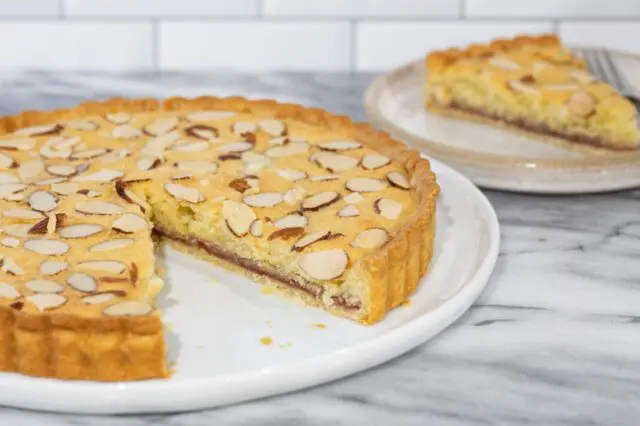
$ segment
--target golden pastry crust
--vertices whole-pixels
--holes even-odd
[[[428,161],[385,133],[373,129],[367,125],[354,123],[347,117],[332,115],[322,110],[266,100],[249,100],[239,97],[225,98],[205,97],[190,99],[177,97],[165,100],[116,98],[103,102],[87,102],[73,108],[50,111],[30,111],[0,119],[0,135],[10,133],[20,128],[47,124],[89,116],[119,112],[220,110],[252,113],[262,117],[287,118],[341,132],[395,161],[403,166],[419,201],[414,210],[404,221],[391,240],[382,247],[360,258],[350,268],[365,286],[363,306],[352,318],[367,324],[372,324],[382,319],[390,310],[404,302],[416,289],[420,279],[426,272],[431,260],[435,235],[435,209],[439,188]],[[165,377],[169,374],[165,358],[164,334],[160,318],[157,312],[142,317],[108,317],[86,318],[67,313],[46,312],[36,315],[23,312],[11,306],[0,306],[0,371],[11,371],[29,375],[67,379],[110,381],[136,380]]]

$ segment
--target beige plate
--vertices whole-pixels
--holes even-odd
[[[427,112],[423,106],[423,91],[426,70],[422,59],[378,76],[366,92],[364,99],[365,112],[371,122],[418,149],[455,167],[477,184],[488,188],[533,193],[590,193],[626,189],[640,186],[640,151],[622,154],[616,153],[597,155],[567,150],[523,136],[485,125],[441,117]],[[640,90],[640,56],[614,51],[614,58],[629,80]]]

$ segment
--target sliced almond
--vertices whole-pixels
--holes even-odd
[[[207,174],[214,173],[217,169],[217,165],[214,163],[206,161],[181,161],[176,163],[176,167],[180,170],[186,171],[191,173],[195,175]]]
[[[4,257],[1,262],[0,270],[10,275],[19,276],[24,275],[24,271],[15,261],[12,257]]]
[[[293,156],[303,154],[309,151],[310,147],[309,143],[305,142],[292,142],[282,146],[275,146],[269,149],[265,153],[266,155],[273,158],[277,158]]]
[[[254,144],[249,142],[232,142],[234,143],[229,143],[222,145],[217,148],[217,152],[222,155],[226,154],[241,153],[250,150],[254,147]]]
[[[19,183],[20,179],[16,176],[11,173],[7,172],[0,172],[0,184],[4,184]]]
[[[540,87],[543,91],[561,92],[570,91],[576,91],[580,89],[580,86],[579,86],[575,84],[566,83],[563,83],[559,84],[547,84]]]
[[[51,190],[57,194],[62,195],[70,195],[76,193],[78,189],[78,184],[74,183],[53,183],[55,184],[51,184]]]
[[[141,150],[141,155],[153,157],[164,158],[165,151],[179,140],[181,136],[179,132],[175,131],[160,136],[149,139]]]
[[[243,193],[247,191],[250,187],[249,183],[247,182],[246,178],[238,178],[231,181],[230,181],[228,186],[238,192]]]
[[[56,240],[48,239],[33,239],[25,241],[24,246],[25,249],[41,254],[54,256],[57,255],[63,255],[69,251],[69,245],[65,242]]]
[[[194,122],[203,121],[209,121],[224,120],[233,117],[238,114],[233,111],[218,111],[213,110],[209,111],[201,111],[188,114],[186,117],[189,121],[196,121]]]
[[[308,220],[305,216],[300,214],[294,213],[295,214],[290,214],[280,218],[276,220],[273,224],[275,228],[280,229],[295,227],[299,227],[303,228],[308,225]]]
[[[311,176],[310,180],[313,182],[330,181],[341,179],[339,175],[329,174],[331,175],[319,175]]]
[[[290,138],[287,136],[283,136],[279,137],[273,138],[267,143],[270,145],[276,146],[280,146],[288,144],[290,142]]]
[[[350,140],[337,140],[339,141],[334,141],[322,143],[318,144],[318,147],[323,150],[328,151],[336,152],[341,151],[356,150],[362,148],[362,144],[358,142]]]
[[[27,187],[27,185],[18,183],[5,183],[0,185],[0,198],[10,201],[19,201],[24,200],[26,196],[23,192]]]
[[[188,136],[192,137],[206,141],[212,141],[218,139],[219,135],[218,131],[215,127],[204,125],[197,124],[186,128],[185,132]]]
[[[78,194],[84,195],[89,198],[95,198],[100,196],[101,194],[100,192],[92,189],[80,189],[82,190],[78,190],[77,193]]]
[[[110,122],[114,124],[125,124],[129,122],[132,118],[133,117],[129,114],[124,112],[120,112],[116,113],[109,113],[105,115],[105,119]]]
[[[317,193],[305,198],[302,203],[302,209],[308,211],[316,211],[320,209],[328,206],[336,202],[340,199],[340,194],[336,192],[330,191],[326,191]]]
[[[177,127],[179,122],[176,117],[163,117],[159,118],[144,126],[144,132],[152,136],[158,136],[163,135],[173,130]]]
[[[352,204],[356,204],[364,200],[364,197],[360,194],[358,192],[354,192],[354,193],[349,194],[343,198],[346,202]]]
[[[16,238],[10,237],[5,237],[0,239],[0,245],[5,246],[3,247],[13,248],[17,247],[20,245],[20,241]]]
[[[42,293],[31,295],[25,298],[36,307],[38,311],[43,312],[53,310],[65,304],[67,301],[66,297],[62,296],[58,294]]]
[[[317,231],[305,235],[295,242],[292,248],[293,251],[301,251],[305,248],[315,243],[316,242],[324,240],[328,238],[330,234],[330,231]]]
[[[379,179],[367,178],[353,178],[346,181],[345,187],[349,190],[353,192],[375,192],[380,191],[387,187],[387,183]]]
[[[44,260],[40,265],[39,270],[42,275],[47,275],[52,276],[64,271],[68,269],[70,265],[66,262],[62,261]]]
[[[349,261],[347,253],[342,249],[330,249],[332,250],[310,252],[299,257],[298,264],[305,273],[314,279],[319,280],[331,280],[340,277],[346,270]]]
[[[540,90],[530,84],[525,83],[520,80],[510,80],[506,83],[510,89],[517,93],[520,93],[532,95],[537,95],[542,94]]]
[[[250,227],[250,232],[254,237],[259,238],[263,236],[263,224],[261,220],[257,219],[252,222],[252,223]]]
[[[76,202],[74,207],[76,211],[86,214],[99,215],[111,215],[118,214],[123,212],[123,208],[115,203],[99,201],[90,201],[86,202]]]
[[[97,158],[109,153],[111,151],[106,148],[96,148],[92,149],[83,150],[75,152],[71,155],[71,159],[77,160],[86,159],[92,159]]]
[[[294,182],[305,179],[307,176],[306,172],[293,169],[286,168],[282,169],[276,169],[276,173],[283,178],[288,180]]]
[[[29,236],[29,231],[33,225],[29,224],[10,224],[12,225],[7,225],[3,227],[3,231],[8,235],[14,237],[23,238]]]
[[[88,261],[82,262],[76,265],[77,269],[92,271],[104,271],[115,274],[122,274],[126,269],[126,265],[120,261],[108,260],[98,260],[96,261]]]
[[[28,234],[52,234],[61,227],[62,227],[66,219],[66,215],[62,213],[56,214],[50,214],[35,224],[29,229]]]
[[[113,128],[111,131],[111,136],[115,138],[122,139],[133,139],[138,138],[143,135],[142,130],[136,127],[132,126],[128,124],[124,124]]]
[[[406,175],[400,172],[395,171],[387,173],[387,179],[392,186],[402,189],[407,190],[411,189],[411,184],[408,179]]]
[[[193,188],[174,183],[165,183],[164,186],[165,190],[172,196],[177,199],[182,201],[186,201],[192,203],[200,203],[205,201],[205,197],[203,193],[198,190],[197,188]]]
[[[123,238],[121,239],[114,239],[99,243],[94,245],[89,248],[89,252],[101,252],[121,249],[130,245],[136,241],[128,238]]]
[[[297,238],[304,234],[304,228],[300,227],[288,227],[281,229],[277,230],[269,235],[268,239],[269,241],[278,240],[278,239],[287,241],[292,239]]]
[[[497,56],[493,56],[487,61],[492,65],[507,71],[514,71],[520,69],[520,65],[516,62],[507,58]]]
[[[247,134],[254,134],[257,130],[257,124],[250,122],[244,122],[241,121],[233,123],[232,127],[232,131],[237,135],[241,136],[246,137]]]
[[[32,149],[35,145],[36,142],[35,139],[21,138],[14,139],[10,139],[0,140],[0,150],[23,151]]]
[[[389,235],[387,231],[381,228],[371,228],[366,230],[359,233],[354,240],[352,244],[354,247],[368,249],[375,249],[383,246],[389,239]]]
[[[97,290],[97,282],[94,277],[87,274],[83,273],[76,272],[69,276],[66,281],[69,286],[78,291],[86,293],[90,293]]]
[[[199,141],[197,142],[177,144],[172,147],[173,152],[197,152],[206,150],[210,147],[209,143],[204,141]]]
[[[148,171],[156,168],[163,162],[159,158],[153,157],[143,156],[136,161],[136,167],[141,171]]]
[[[55,281],[42,279],[33,279],[25,282],[25,287],[34,292],[39,293],[58,293],[64,290],[66,288]]]
[[[129,203],[133,204],[138,205],[143,212],[149,211],[149,205],[145,201],[141,199],[132,191],[127,188],[127,184],[123,181],[117,180],[114,185],[117,194],[124,200]]]
[[[58,176],[68,177],[74,175],[76,172],[76,168],[68,165],[51,165],[47,167],[47,172],[48,172],[53,175]]]
[[[327,154],[329,155],[318,156],[315,161],[318,165],[328,170],[333,173],[338,173],[355,168],[358,164],[359,160],[355,158],[344,155],[334,154]]]
[[[16,288],[9,284],[2,282],[0,282],[0,299],[10,299],[12,300],[21,297],[21,294]]]
[[[56,134],[63,130],[63,126],[59,124],[45,124],[47,125],[42,125],[25,128],[20,129],[15,132],[16,135],[25,136],[40,136]]]
[[[278,192],[266,192],[244,196],[243,199],[244,203],[252,207],[271,207],[275,206],[279,204],[284,200],[282,194]]]
[[[351,205],[351,204],[344,207],[338,212],[338,216],[341,217],[356,217],[360,215],[360,211],[355,205]]]
[[[382,198],[374,201],[374,207],[375,211],[383,217],[387,219],[394,220],[398,218],[402,212],[403,208],[402,204],[394,200],[387,198]]]
[[[123,301],[108,307],[103,310],[103,314],[107,316],[141,316],[148,315],[152,310],[151,306],[147,302],[141,301]]]
[[[48,212],[54,210],[58,205],[58,199],[52,194],[46,191],[35,191],[29,195],[28,200],[29,206],[34,210],[40,212]]]
[[[576,116],[584,118],[588,117],[594,113],[596,109],[596,102],[593,96],[587,92],[576,92],[571,95],[568,101],[568,106],[570,111]]]
[[[67,226],[59,230],[59,234],[62,238],[71,239],[87,238],[88,237],[96,234],[102,231],[103,227],[98,224],[79,224]]]
[[[132,213],[126,213],[112,223],[112,229],[125,233],[133,233],[140,230],[148,228],[147,221],[142,217],[136,214]]]
[[[61,143],[65,141],[65,138],[59,137],[52,137],[47,140],[40,148],[39,153],[40,151],[41,156],[47,159],[66,159],[70,157],[72,153],[71,146],[64,149],[58,149],[58,147]],[[79,138],[72,138],[71,140],[78,142]]]
[[[67,127],[74,130],[89,131],[94,131],[98,129],[99,125],[95,122],[90,120],[82,119],[69,120],[71,121],[66,122]]]
[[[103,169],[99,171],[91,174],[85,175],[77,176],[72,179],[73,181],[84,182],[90,181],[99,182],[109,182],[121,177],[125,174],[122,171],[113,169]]]
[[[65,182],[67,179],[63,177],[54,177],[56,178],[52,178],[39,181],[35,182],[35,185],[50,185]]]
[[[222,207],[222,215],[230,231],[237,237],[243,237],[248,233],[252,225],[256,220],[256,216],[252,209],[245,204],[230,200],[224,200]]]
[[[271,164],[272,160],[268,157],[264,155],[255,153],[251,151],[246,152],[242,153],[241,158],[246,165],[243,171],[246,174],[254,174],[259,172]]]
[[[29,161],[21,163],[18,169],[18,175],[22,181],[25,181],[33,178],[37,176],[44,171],[44,163],[40,160],[32,160],[34,161]]]
[[[44,216],[39,212],[29,209],[19,208],[14,209],[9,209],[2,212],[2,215],[6,217],[18,219],[24,219],[29,220],[42,219]]]
[[[367,170],[373,170],[384,167],[390,163],[390,159],[383,155],[375,153],[369,153],[364,156],[361,161],[362,167]]]
[[[11,157],[7,155],[0,153],[0,169],[8,169],[12,168],[16,166],[16,164],[15,160]]]
[[[259,121],[259,125],[261,129],[270,135],[274,137],[278,137],[286,134],[287,129],[285,124],[283,121],[276,119],[264,119]]]
[[[105,292],[103,293],[99,293],[83,297],[82,299],[83,303],[90,305],[95,305],[105,303],[113,299],[116,295],[110,292]]]

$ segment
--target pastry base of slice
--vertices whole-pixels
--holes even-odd
[[[602,155],[613,152],[626,152],[636,148],[628,148],[623,145],[614,145],[602,142],[596,138],[591,138],[581,134],[563,134],[547,126],[543,123],[526,122],[520,119],[511,119],[503,117],[499,117],[478,109],[459,105],[453,103],[445,106],[428,102],[424,105],[428,111],[442,116],[461,119],[500,128],[550,143],[562,148],[576,151]]]

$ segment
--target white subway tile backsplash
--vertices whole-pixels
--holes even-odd
[[[160,24],[160,67],[170,69],[192,69],[215,68],[250,70],[268,69],[273,70],[345,70],[349,68],[350,55],[349,28],[348,23],[306,22],[262,22],[166,22]]]
[[[7,16],[57,16],[59,12],[59,0],[0,0],[0,17]]]
[[[587,17],[610,16],[640,16],[640,0],[634,0],[517,0],[466,0],[466,15],[472,17],[515,17],[520,18]]]
[[[576,22],[562,23],[559,28],[559,33],[564,42],[570,44],[600,46],[636,52],[640,51],[640,23],[636,22],[623,22]]]
[[[415,17],[442,16],[454,17],[458,15],[460,8],[460,0],[263,0],[263,12],[265,16],[351,17]]]
[[[400,23],[364,22],[358,24],[356,37],[357,43],[357,49],[355,65],[357,70],[371,70],[375,71],[387,69],[413,60],[422,58],[431,50],[464,45],[475,42],[486,42],[498,37],[505,37],[528,33],[532,34],[549,32],[553,30],[551,22],[522,22],[516,23],[494,22],[426,22],[422,23],[406,22]]]
[[[10,41],[2,44],[2,59],[0,67],[4,69],[29,68],[96,70],[108,70],[147,69],[153,67],[152,42],[152,25],[148,23],[65,22],[6,22],[0,24],[0,39]]]
[[[90,16],[95,17],[99,16],[120,17],[170,17],[189,16],[193,17],[210,16],[256,16],[258,12],[258,0],[63,0],[65,16]]]

